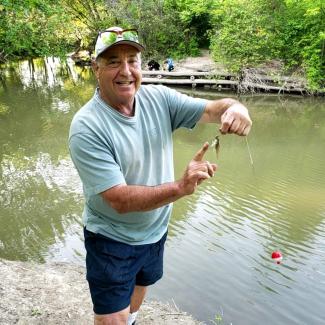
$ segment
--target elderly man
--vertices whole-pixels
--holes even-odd
[[[118,27],[113,27],[99,33],[96,44],[93,69],[98,82],[98,87],[89,102],[77,112],[72,121],[69,138],[70,153],[83,184],[85,203],[83,215],[86,255],[87,277],[94,308],[94,324],[134,324],[136,315],[143,301],[148,286],[159,280],[163,273],[163,254],[167,233],[168,224],[173,202],[194,192],[199,184],[213,176],[217,166],[204,160],[204,155],[210,146],[206,142],[188,164],[183,176],[178,180],[174,180],[173,161],[172,132],[180,127],[193,128],[197,122],[210,123],[221,123],[220,130],[223,134],[232,133],[247,136],[252,124],[246,107],[232,98],[210,101],[204,99],[192,98],[164,86],[141,86],[141,53],[145,48],[139,43],[136,30],[124,30]]]

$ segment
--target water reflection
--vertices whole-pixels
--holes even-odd
[[[322,267],[325,261],[325,169],[325,107],[323,99],[296,97],[258,96],[246,96],[242,98],[250,108],[255,126],[248,138],[255,166],[252,169],[245,139],[233,136],[222,136],[216,177],[207,182],[193,195],[182,199],[175,204],[167,243],[165,273],[163,281],[151,290],[151,297],[169,301],[173,298],[177,305],[208,323],[221,310],[225,324],[261,324],[266,323],[283,324],[319,324],[323,321],[322,302],[325,297],[325,274]],[[0,257],[19,260],[83,262],[81,214],[83,200],[81,184],[68,155],[67,140],[69,125],[73,115],[93,94],[95,83],[89,68],[79,68],[53,58],[31,62],[23,62],[10,65],[1,69],[0,104],[0,234]],[[199,125],[195,131],[178,130],[174,136],[176,177],[180,177],[193,155],[204,142],[214,137],[217,128],[213,125]],[[273,264],[269,256],[274,249],[280,249],[285,257],[282,265]],[[215,153],[211,149],[207,158],[211,161],[216,161]],[[215,99],[216,93],[195,94]]]
[[[42,89],[58,87],[59,86],[64,87],[67,77],[71,83],[75,84],[86,79],[89,79],[91,75],[91,70],[87,67],[76,67],[70,57],[65,60],[53,57],[49,57],[45,58],[41,58],[32,60],[13,62],[1,66],[1,78],[3,87],[7,89],[11,82],[21,85],[23,89],[34,87]]]
[[[5,78],[5,87],[0,88],[0,194],[0,221],[2,225],[0,229],[0,257],[11,259],[45,261],[49,255],[48,248],[65,241],[66,230],[77,224],[81,230],[80,215],[82,204],[81,185],[67,152],[67,134],[70,121],[75,111],[91,96],[93,83],[89,69],[79,70],[72,70],[69,61],[62,65],[58,59],[49,58],[45,60],[25,61],[3,67],[3,74]],[[82,85],[84,90],[79,91]]]
[[[0,256],[4,258],[22,260],[33,259],[44,261],[49,246],[63,239],[65,231],[71,224],[80,223],[80,217],[72,214],[76,208],[75,204],[82,201],[81,186],[70,160],[63,159],[53,163],[48,154],[39,153],[37,158],[13,156],[4,156],[1,162],[1,171],[0,186],[1,190],[0,205],[1,224],[0,233],[1,245]]]

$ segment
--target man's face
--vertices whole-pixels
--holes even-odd
[[[127,106],[132,105],[133,107],[134,97],[141,84],[142,77],[141,70],[141,60],[140,53],[134,47],[127,45],[117,45],[104,52],[93,66],[99,85],[101,97],[111,106],[114,108],[119,109],[121,105]]]

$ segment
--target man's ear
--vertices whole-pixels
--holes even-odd
[[[92,68],[94,73],[96,77],[97,79],[98,77],[98,73],[99,67],[97,62],[94,58],[91,63]]]

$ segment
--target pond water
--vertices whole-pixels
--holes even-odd
[[[214,178],[201,185],[196,193],[175,203],[166,247],[164,279],[150,289],[149,298],[172,303],[208,324],[325,324],[325,318],[325,106],[324,98],[311,98],[268,95],[257,95],[240,98],[250,109],[254,125],[247,144],[244,138],[232,135],[222,136],[218,162],[219,168]],[[83,246],[81,215],[83,201],[81,184],[69,157],[67,146],[68,129],[73,115],[93,94],[95,82],[90,69],[76,67],[69,61],[62,65],[57,59],[49,58],[31,63],[25,62],[1,69],[0,83],[0,258],[13,260],[42,262],[65,261],[83,265],[85,253]],[[174,136],[175,168],[176,177],[180,177],[187,163],[203,142],[212,140],[216,131],[216,125],[197,125],[194,131],[178,130]],[[187,90],[195,96],[213,98],[236,95]],[[271,252],[279,249],[283,254],[283,262],[278,265],[271,260]],[[217,160],[212,149],[207,158],[211,161]],[[249,148],[254,161],[250,160]]]

